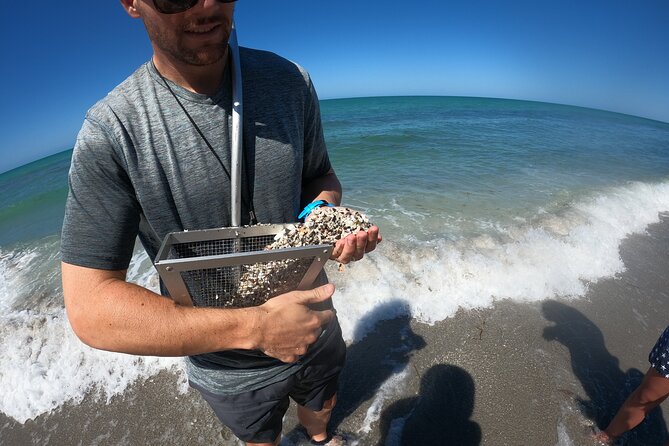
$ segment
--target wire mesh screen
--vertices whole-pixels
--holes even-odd
[[[297,289],[302,279],[313,261],[313,256],[301,259],[292,259],[279,261],[261,262],[224,267],[185,271],[180,274],[195,306],[238,307],[246,307],[260,305],[275,296]]]
[[[268,249],[285,225],[266,225],[257,227],[233,228],[185,232],[168,234],[155,261],[155,265],[172,298],[177,302],[202,307],[246,307],[259,305],[278,295],[310,285],[316,278],[331,253],[332,247],[328,245],[320,245],[290,248]]]
[[[173,259],[178,259],[228,254],[238,252],[243,252],[262,251],[274,241],[274,234],[269,235],[249,236],[248,237],[208,240],[173,244],[169,252],[168,258]]]

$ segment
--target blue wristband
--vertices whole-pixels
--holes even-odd
[[[298,220],[304,221],[309,214],[316,208],[325,206],[330,207],[335,207],[334,205],[324,200],[318,200],[308,204],[302,211],[298,216]]]

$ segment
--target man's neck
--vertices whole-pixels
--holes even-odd
[[[153,62],[156,68],[164,77],[186,89],[195,93],[210,95],[217,93],[223,81],[226,66],[228,58],[228,53],[226,50],[226,55],[217,62],[213,64],[201,66],[190,65],[182,63],[175,63],[171,60],[154,55]]]

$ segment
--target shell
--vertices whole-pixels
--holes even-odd
[[[276,249],[311,245],[328,244],[334,245],[338,240],[361,230],[365,231],[372,227],[367,216],[357,211],[343,207],[320,207],[313,210],[306,223],[293,225],[285,229],[275,237],[275,242],[265,249]]]
[[[313,210],[306,222],[287,226],[275,236],[274,242],[266,246],[265,250],[280,249],[284,248],[326,244],[333,245],[339,240],[350,234],[368,230],[372,225],[366,215],[354,210],[343,207],[321,207]],[[289,259],[249,265],[243,265],[243,269],[234,299],[229,300],[227,306],[232,306],[234,302],[243,307],[259,305],[273,297],[293,290],[306,272],[311,263],[297,259]]]

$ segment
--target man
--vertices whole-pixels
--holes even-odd
[[[76,334],[90,347],[141,355],[187,356],[188,381],[202,394],[224,424],[249,445],[275,445],[280,440],[281,420],[291,397],[298,403],[298,418],[315,444],[341,444],[341,438],[330,436],[326,428],[336,400],[337,380],[344,361],[345,347],[330,299],[335,289],[331,284],[278,296],[257,307],[237,309],[183,307],[162,296],[124,280],[137,235],[153,259],[165,234],[175,231],[230,226],[231,76],[227,41],[231,31],[234,2],[218,0],[120,0],[130,17],[142,19],[153,47],[153,57],[89,111],[77,139],[70,171],[70,185],[61,245],[63,286],[68,317]],[[256,50],[240,49],[243,79],[245,160],[242,178],[242,224],[250,224],[254,214],[261,223],[292,222],[303,206],[320,199],[339,206],[342,188],[331,166],[324,143],[316,94],[309,78],[301,68],[273,54]],[[364,257],[381,239],[375,226],[368,231],[348,236],[336,244],[332,258],[343,264]],[[325,302],[326,309],[312,309]]]

